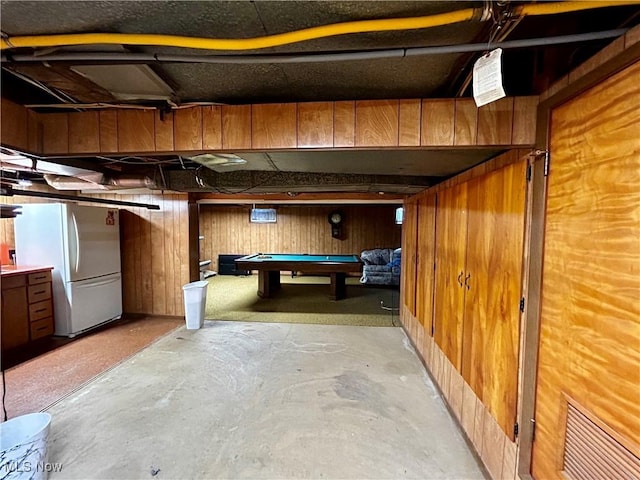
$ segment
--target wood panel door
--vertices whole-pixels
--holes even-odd
[[[533,446],[532,475],[538,479],[565,478],[564,453],[568,411],[575,407],[615,441],[611,444],[629,451],[632,458],[640,456],[640,104],[640,63],[636,63],[552,111],[550,130],[550,166],[548,180],[536,400],[536,434]],[[618,471],[617,478],[633,478]],[[591,458],[584,458],[585,463],[593,464]]]
[[[465,295],[464,283],[467,237],[467,184],[463,183],[438,193],[438,206],[436,214],[436,253],[434,320],[434,338],[439,347],[446,355],[459,372],[461,367],[462,341],[462,335]]]
[[[432,335],[433,309],[433,298],[435,254],[435,226],[436,204],[436,194],[434,193],[420,199],[418,203],[418,215],[417,248],[418,253],[416,279],[416,312],[418,321],[422,324],[426,332]]]
[[[468,222],[465,285],[466,289],[462,355],[462,375],[507,435],[514,441],[518,387],[520,301],[522,282],[522,265],[525,219],[526,195],[526,159],[496,170],[468,184]]]
[[[405,306],[409,309],[412,315],[416,317],[416,285],[417,241],[418,206],[417,202],[413,202],[404,204],[404,214],[402,235],[401,278],[401,297]]]

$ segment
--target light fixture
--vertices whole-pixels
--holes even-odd
[[[190,157],[189,156],[190,160],[194,161],[208,167],[214,166],[218,167],[223,166],[229,166],[245,164],[248,162],[244,159],[234,154],[216,154],[206,153]]]

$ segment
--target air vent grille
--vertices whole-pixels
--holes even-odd
[[[571,404],[568,405],[564,458],[564,472],[570,480],[640,480],[640,459]]]

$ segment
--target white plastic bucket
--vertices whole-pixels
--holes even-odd
[[[198,329],[203,326],[206,306],[206,297],[208,282],[206,281],[196,281],[183,286],[185,309],[186,329]]]
[[[8,480],[23,479],[43,480],[47,478],[49,469],[47,443],[51,417],[50,413],[32,413],[19,416],[0,424],[0,478]]]

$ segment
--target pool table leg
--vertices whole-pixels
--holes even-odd
[[[263,298],[267,298],[271,297],[273,293],[280,289],[280,271],[275,271],[259,270],[259,277],[258,296]]]
[[[339,300],[345,298],[346,294],[346,287],[345,283],[346,273],[342,272],[330,273],[331,278],[330,287],[330,298],[333,300]]]

